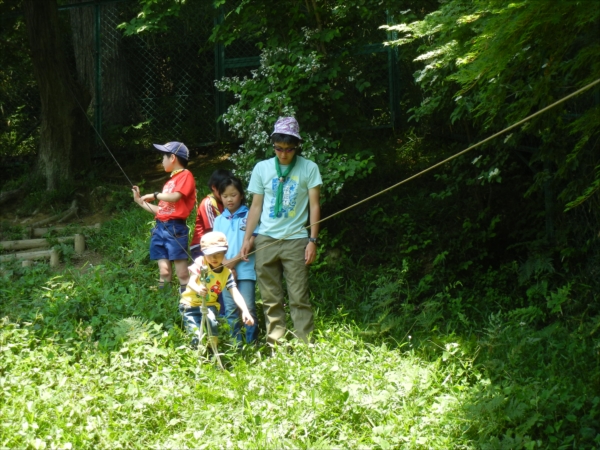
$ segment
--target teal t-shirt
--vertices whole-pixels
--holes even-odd
[[[276,239],[297,239],[307,237],[308,233],[304,228],[307,224],[309,212],[309,201],[308,190],[322,185],[322,179],[318,167],[315,163],[300,156],[296,156],[297,160],[293,169],[284,181],[284,185],[281,211],[276,218],[274,214],[274,208],[279,181],[275,165],[275,157],[258,163],[253,170],[248,189],[252,193],[264,196],[263,205],[258,234],[266,235]],[[285,167],[281,166],[282,172],[285,172]],[[296,230],[294,234],[287,236]]]

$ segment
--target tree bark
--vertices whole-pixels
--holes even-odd
[[[77,78],[80,84],[86,87],[91,96],[90,102],[93,106],[95,102],[96,62],[96,55],[94,39],[94,34],[95,28],[94,17],[95,5],[73,8],[69,12],[70,16],[71,32],[77,72]],[[70,0],[70,3],[80,3],[80,0]]]
[[[102,42],[100,49],[100,69],[97,65],[95,33],[96,29],[96,5],[89,5],[70,9],[70,15],[73,44],[79,82],[88,89],[91,95],[91,102],[96,113],[101,115],[103,125],[119,125],[130,124],[132,120],[133,102],[127,56],[123,48],[122,33],[111,28],[115,25],[106,19],[117,16],[117,4],[108,4],[99,6]],[[81,3],[89,0],[69,0],[73,4]],[[98,92],[100,99],[96,98]]]
[[[39,167],[46,177],[47,190],[57,189],[61,184],[72,180],[77,172],[89,168],[91,140],[90,126],[84,111],[88,106],[91,97],[71,75],[59,31],[57,0],[23,0],[24,16],[28,34],[34,71],[40,94],[42,110],[42,118],[38,159]]]

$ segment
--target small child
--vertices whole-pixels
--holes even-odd
[[[245,327],[245,333],[246,343],[250,344],[256,342],[258,335],[258,328],[256,311],[255,296],[256,273],[254,267],[254,255],[250,255],[247,261],[242,260],[240,251],[242,246],[246,228],[248,209],[245,203],[245,197],[242,182],[236,177],[232,176],[221,183],[218,188],[220,196],[225,207],[224,212],[214,220],[214,230],[225,234],[229,243],[229,247],[223,262],[235,275],[237,286],[256,325]],[[229,323],[233,337],[241,344],[242,337],[239,311],[232,297],[226,292],[222,292],[225,309],[225,315]]]
[[[191,255],[194,260],[201,256],[200,245],[200,240],[204,234],[212,231],[215,218],[223,212],[224,208],[218,191],[218,187],[221,182],[232,175],[230,171],[225,169],[217,169],[211,175],[208,181],[208,187],[212,192],[205,197],[200,203],[197,209],[197,213],[194,232],[190,246]]]
[[[163,145],[153,144],[155,148],[163,155],[162,163],[165,171],[171,173],[170,179],[164,186],[162,192],[156,192],[142,196],[138,186],[132,187],[134,201],[147,211],[155,215],[156,224],[152,232],[150,247],[150,259],[158,261],[159,275],[159,289],[164,288],[166,284],[171,282],[172,276],[171,260],[174,262],[176,272],[180,285],[180,292],[184,291],[189,279],[187,267],[188,255],[187,251],[189,230],[185,221],[194,207],[196,196],[196,187],[192,173],[186,169],[189,158],[189,149],[181,142],[170,142]],[[158,201],[157,205],[151,204],[152,201]]]
[[[206,303],[208,307],[208,322],[212,336],[211,343],[216,346],[218,342],[218,311],[220,307],[217,298],[220,293],[226,289],[232,297],[236,305],[241,309],[243,322],[249,326],[254,325],[254,320],[249,312],[244,299],[240,293],[230,269],[222,264],[228,249],[228,244],[225,234],[218,232],[208,232],[201,238],[200,245],[203,256],[196,259],[193,265],[189,267],[191,277],[187,287],[180,299],[179,310],[183,318],[186,328],[193,336],[191,343],[192,348],[198,348],[202,316],[201,306],[203,296],[207,296]],[[206,267],[208,276],[201,280],[201,273],[202,267]]]

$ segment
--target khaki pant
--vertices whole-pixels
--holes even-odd
[[[278,241],[265,235],[258,235],[255,240],[256,254],[256,267],[257,279],[263,303],[266,325],[267,343],[273,344],[283,338],[286,333],[286,319],[284,305],[283,276],[286,280],[291,316],[295,330],[296,336],[306,342],[314,327],[312,308],[310,304],[308,283],[309,267],[305,263],[305,249],[308,243],[308,238]],[[266,245],[270,245],[263,250],[259,249]]]

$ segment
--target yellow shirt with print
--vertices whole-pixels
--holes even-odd
[[[218,302],[218,295],[224,290],[236,286],[233,276],[229,268],[223,267],[220,273],[215,272],[209,267],[208,274],[206,282],[206,286],[208,290],[207,306],[214,306],[219,310],[220,306]],[[194,291],[188,286],[181,296],[180,303],[190,307],[202,306],[202,297]],[[196,277],[195,281],[199,284],[205,280],[200,280],[200,276],[196,275],[191,275],[191,277]]]

